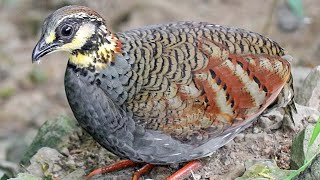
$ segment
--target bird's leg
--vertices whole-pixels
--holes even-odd
[[[184,166],[184,167],[180,169],[176,172],[166,179],[167,180],[177,180],[184,179],[190,176],[192,172],[199,170],[202,166],[200,161],[198,160],[195,160],[191,161]]]
[[[141,168],[134,172],[132,180],[138,180],[140,176],[150,172],[154,167],[156,165],[151,164],[147,164],[145,165]]]
[[[116,162],[107,166],[96,169],[89,174],[86,178],[86,180],[88,180],[92,177],[98,174],[102,174],[111,172],[123,169],[130,167],[136,166],[138,164],[130,160],[122,160],[117,162]]]

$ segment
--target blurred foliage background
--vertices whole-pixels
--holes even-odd
[[[294,70],[295,85],[297,89],[301,86],[301,82],[311,69],[319,63],[320,51],[320,0],[305,0],[301,2],[294,0],[283,1],[275,0],[245,0],[164,0],[158,1],[140,0],[12,0],[0,0],[0,160],[6,158],[6,147],[13,142],[23,139],[31,140],[37,128],[46,120],[63,114],[72,116],[64,94],[63,78],[68,56],[62,53],[57,53],[47,56],[40,65],[31,64],[31,52],[39,36],[39,32],[42,22],[47,15],[58,8],[70,4],[86,5],[94,9],[104,17],[109,27],[113,32],[125,30],[150,24],[154,24],[180,20],[205,21],[218,24],[243,28],[262,33],[276,41],[285,48],[288,53],[295,57],[293,64]]]

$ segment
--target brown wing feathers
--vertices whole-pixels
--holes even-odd
[[[137,92],[132,99],[127,102],[137,118],[144,122],[146,127],[156,130],[162,130],[170,134],[185,138],[189,132],[193,134],[211,128],[212,133],[220,131],[230,126],[236,120],[245,120],[261,112],[275,99],[274,94],[278,94],[290,76],[290,64],[281,58],[284,53],[281,47],[273,41],[258,34],[243,30],[226,28],[214,25],[199,23],[182,23],[131,31],[125,34],[135,42],[129,40],[129,55],[136,60],[133,68],[142,79],[141,91]]]

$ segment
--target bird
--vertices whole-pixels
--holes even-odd
[[[260,34],[247,30],[203,22],[181,21],[147,26],[116,33],[111,32],[104,18],[91,8],[83,6],[71,5],[57,9],[43,21],[41,36],[32,53],[32,63],[39,62],[44,55],[59,51],[67,51],[69,56],[64,79],[65,91],[71,110],[82,128],[86,131],[103,147],[123,159],[117,163],[96,170],[89,174],[88,178],[100,173],[104,173],[142,163],[147,164],[133,174],[133,179],[137,179],[156,165],[167,165],[181,163],[187,163],[185,167],[173,174],[167,179],[181,179],[189,176],[191,171],[201,168],[200,158],[209,156],[254,122],[261,114],[276,108],[284,108],[289,115],[296,112],[294,101],[294,93],[290,62],[294,59],[276,42]]]

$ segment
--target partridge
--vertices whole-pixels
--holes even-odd
[[[108,30],[105,20],[96,12],[88,7],[78,6],[67,6],[57,10],[47,17],[43,23],[41,37],[32,54],[32,62],[39,62],[41,57],[56,51],[66,51],[70,53],[65,75],[65,89],[68,101],[77,121],[95,140],[108,150],[124,159],[129,159],[93,172],[89,177],[102,172],[106,172],[139,163],[149,163],[134,175],[135,179],[154,166],[192,161],[172,178],[181,178],[188,174],[187,172],[200,166],[197,159],[211,155],[214,151],[227,143],[248,126],[261,114],[278,107],[285,107],[287,113],[291,114],[295,109],[293,98],[292,76],[289,62],[292,58],[274,41],[257,33],[242,29],[226,27],[204,22],[177,22],[143,27],[123,32],[113,33]]]

